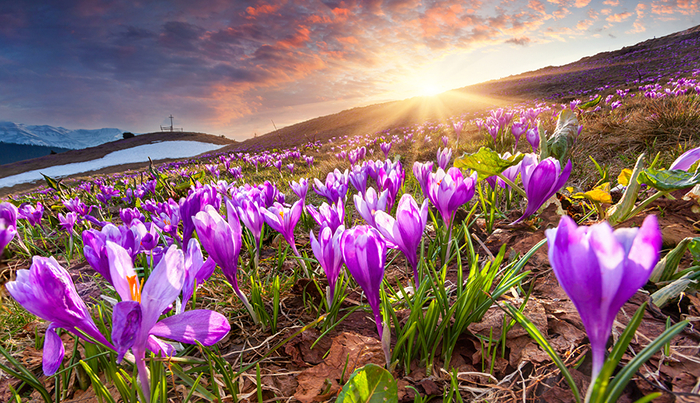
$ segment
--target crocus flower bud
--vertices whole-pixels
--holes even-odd
[[[335,286],[341,270],[343,262],[340,247],[340,240],[345,228],[342,224],[334,230],[326,226],[322,227],[318,239],[314,235],[312,230],[310,233],[310,241],[313,253],[326,274],[330,291],[328,304],[331,305],[335,295]]]
[[[374,217],[377,230],[384,236],[387,241],[403,252],[407,259],[413,270],[415,284],[417,289],[419,285],[418,268],[418,255],[420,247],[420,242],[427,223],[428,209],[428,200],[424,200],[423,204],[419,207],[416,202],[410,194],[406,193],[401,198],[398,205],[395,219],[390,215],[382,211],[377,211]]]
[[[545,230],[548,243],[550,264],[560,284],[578,310],[591,344],[593,367],[591,379],[595,380],[605,361],[606,346],[616,315],[625,302],[635,294],[638,289],[646,284],[658,260],[662,241],[662,236],[655,216],[651,215],[646,217],[640,228],[622,228],[614,231],[606,221],[589,227],[578,227],[574,221],[566,215],[562,217],[557,228]]]
[[[536,154],[527,154],[521,162],[521,166],[520,171],[524,189],[528,200],[526,209],[523,215],[512,224],[518,223],[533,214],[551,197],[560,189],[564,186],[570,175],[572,166],[570,159],[562,171],[558,159],[550,157],[540,162]]]
[[[415,161],[413,167],[413,171],[414,175],[422,189],[424,197],[428,198],[429,180],[430,176],[432,172],[433,164],[432,162],[422,163]]]
[[[537,150],[539,148],[540,138],[538,130],[536,126],[526,131],[526,138],[527,140],[530,144],[532,146],[533,152]]]
[[[687,170],[696,162],[700,159],[700,147],[692,149],[685,152],[674,161],[669,168],[669,170]]]
[[[373,312],[378,333],[381,339],[383,334],[380,304],[380,287],[383,279],[386,256],[386,243],[377,230],[365,225],[360,225],[347,230],[343,234],[340,241],[340,247],[343,259],[349,271],[355,280],[362,289]]]
[[[433,205],[437,208],[446,224],[450,226],[454,215],[458,208],[470,200],[474,195],[477,176],[474,172],[470,177],[464,178],[460,169],[453,167],[446,172],[439,168],[436,173],[430,175],[429,184],[429,198]]]
[[[446,169],[449,164],[452,154],[452,150],[449,148],[439,148],[437,152],[437,159],[438,167],[442,169]]]

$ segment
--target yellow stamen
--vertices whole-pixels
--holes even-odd
[[[127,282],[128,282],[131,295],[133,301],[141,302],[141,293],[143,286],[144,282],[143,278],[140,283],[140,285],[136,275],[131,276],[127,276]]]
[[[279,214],[281,218],[283,218],[284,212],[282,211],[280,211]]]

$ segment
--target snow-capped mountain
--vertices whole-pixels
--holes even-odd
[[[81,149],[95,146],[123,138],[123,133],[120,129],[114,128],[107,128],[91,130],[82,129],[76,130],[71,130],[61,127],[54,127],[46,125],[30,125],[18,124],[6,121],[0,121],[0,142],[29,145],[34,145],[65,148],[72,149]]]

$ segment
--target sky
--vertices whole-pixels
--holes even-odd
[[[44,1],[0,1],[0,119],[24,124],[61,126],[70,129],[92,129],[114,127],[137,133],[157,131],[161,125],[169,125],[172,113],[176,127],[241,140],[292,124],[358,106],[431,94],[552,65],[562,65],[602,51],[612,50],[700,25],[699,0],[503,0],[499,1],[339,0],[238,1],[234,0],[189,1],[64,0]]]

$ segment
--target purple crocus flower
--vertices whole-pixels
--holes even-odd
[[[539,148],[540,138],[538,130],[539,129],[535,126],[530,129],[526,132],[526,138],[533,150],[533,152],[537,150]]]
[[[42,216],[44,211],[44,208],[41,202],[37,202],[36,208],[29,203],[24,203],[20,206],[18,210],[18,214],[19,218],[27,220],[29,224],[33,226],[40,225]]]
[[[470,200],[474,195],[477,176],[474,172],[470,177],[464,178],[460,169],[453,167],[446,172],[440,168],[434,173],[430,175],[428,196],[430,200],[440,213],[446,226],[450,227],[452,222],[453,217],[458,208]]]
[[[66,200],[63,201],[64,206],[70,211],[75,213],[82,217],[89,215],[91,211],[93,206],[87,206],[77,195],[75,198]]]
[[[700,147],[692,149],[686,151],[673,162],[669,168],[669,170],[682,170],[686,171],[696,162],[700,159]]]
[[[8,202],[0,203],[0,219],[3,219],[8,227],[11,226],[16,228],[17,221],[18,215],[18,209],[12,204]]]
[[[378,333],[381,339],[383,334],[380,304],[380,287],[383,279],[386,256],[386,243],[378,231],[370,226],[360,225],[344,231],[340,241],[340,247],[344,262],[352,276],[364,292],[373,313]]]
[[[383,153],[384,153],[386,159],[387,158],[388,158],[390,151],[392,147],[392,143],[390,142],[384,142],[380,143],[380,148]]]
[[[62,341],[56,332],[56,328],[62,328],[74,334],[87,341],[83,333],[108,347],[113,348],[99,331],[92,319],[86,305],[78,295],[69,273],[53,258],[34,256],[29,270],[23,269],[17,271],[16,280],[6,284],[6,289],[14,299],[28,311],[50,323],[45,335],[43,353],[43,370],[46,375],[53,375],[61,365],[65,352]]]
[[[562,217],[557,228],[545,230],[548,243],[550,264],[560,284],[578,310],[591,344],[593,366],[591,379],[595,380],[605,361],[606,345],[618,312],[625,302],[635,294],[638,289],[646,284],[658,260],[662,241],[662,236],[655,216],[651,215],[646,217],[640,228],[625,228],[614,230],[605,222],[587,227],[578,227],[574,221],[566,215]]]
[[[62,229],[67,232],[72,236],[74,232],[74,228],[77,222],[78,218],[76,213],[72,212],[68,212],[65,216],[61,213],[58,214],[59,224]]]
[[[236,208],[238,216],[254,237],[256,244],[256,249],[260,248],[260,241],[264,220],[262,212],[264,209],[259,203],[251,199],[240,199],[237,207]]]
[[[2,255],[4,249],[10,242],[13,239],[17,232],[16,227],[12,225],[8,225],[8,224],[4,218],[0,218],[0,255]]]
[[[295,243],[294,232],[295,227],[300,219],[303,208],[303,200],[298,200],[289,208],[277,203],[265,210],[262,210],[264,220],[272,229],[280,233],[290,246],[296,256],[301,257]],[[306,275],[309,275],[302,259],[301,263]]]
[[[194,293],[195,286],[199,287],[212,275],[217,265],[211,257],[204,261],[199,242],[195,238],[190,238],[185,254],[184,266],[185,270],[185,277],[182,292],[182,311]]]
[[[455,133],[455,137],[459,140],[460,135],[463,129],[464,121],[460,121],[458,122],[453,122],[453,126]]]
[[[145,219],[144,215],[136,208],[122,208],[119,212],[119,216],[122,221],[127,227],[131,227],[133,220],[139,220],[143,222]]]
[[[519,121],[513,122],[512,126],[511,131],[515,139],[514,150],[518,148],[517,147],[519,140],[522,135],[523,134],[527,132],[529,125],[527,121],[525,120],[521,120]]]
[[[330,204],[335,203],[339,200],[344,203],[346,195],[348,190],[349,174],[347,170],[342,174],[337,168],[332,172],[328,173],[325,184],[316,178],[314,180],[314,191],[321,196],[325,197]]]
[[[111,199],[119,196],[120,192],[111,185],[100,185],[100,193],[96,195],[97,200],[106,205],[108,204]]]
[[[141,242],[137,229],[129,229],[125,227],[117,227],[109,223],[100,231],[93,229],[86,230],[82,232],[83,248],[83,253],[89,265],[109,282],[112,283],[109,267],[109,262],[105,247],[108,240],[116,243],[128,250],[129,255],[133,258],[140,251]]]
[[[189,194],[187,198],[181,200],[179,204],[178,211],[183,224],[183,245],[185,248],[189,245],[189,241],[195,228],[192,218],[198,213],[203,210],[206,205],[211,205],[216,209],[220,208],[220,199],[217,191],[214,187],[207,185],[195,190]]]
[[[399,202],[396,213],[396,220],[390,215],[383,211],[377,211],[374,216],[376,227],[379,232],[393,245],[404,253],[408,262],[411,266],[413,270],[415,286],[417,290],[420,281],[417,269],[418,265],[418,253],[420,249],[420,242],[427,223],[428,211],[428,200],[424,200],[423,204],[419,207],[417,203],[409,193],[403,195]]]
[[[327,226],[331,228],[334,232],[339,226],[343,225],[345,217],[345,209],[343,203],[335,203],[329,206],[326,202],[323,202],[317,211],[315,207],[311,205],[307,206],[307,211],[321,227]]]
[[[308,192],[308,180],[305,178],[300,178],[298,182],[294,181],[290,182],[290,187],[293,192],[294,193],[301,199],[305,199]]]
[[[386,166],[378,168],[377,173],[377,183],[382,191],[388,190],[387,205],[389,209],[393,206],[399,191],[403,185],[405,178],[405,173],[399,160],[395,164],[386,164]]]
[[[369,187],[364,195],[360,194],[355,194],[353,198],[357,213],[372,227],[376,226],[374,217],[374,213],[379,210],[386,210],[387,206],[388,190],[385,190],[378,195],[374,188]]]
[[[0,203],[0,256],[4,249],[14,237],[17,232],[16,226],[17,214],[17,210],[15,206],[8,202]]]
[[[232,205],[227,200],[228,217],[228,221],[224,220],[217,210],[210,206],[205,206],[204,211],[197,213],[193,219],[200,241],[210,256],[222,270],[228,281],[233,286],[236,293],[241,295],[238,287],[236,274],[237,272],[239,256],[242,243],[240,222],[236,213]]]
[[[537,154],[527,154],[521,162],[520,172],[524,190],[527,197],[527,206],[523,215],[512,224],[518,223],[533,214],[551,197],[560,189],[564,186],[569,177],[572,167],[570,159],[562,171],[559,161],[552,157],[547,158],[539,163]]]
[[[116,304],[113,311],[112,339],[120,362],[126,352],[131,349],[134,355],[144,395],[150,398],[150,381],[145,356],[147,350],[169,356],[175,352],[173,347],[158,338],[168,338],[184,343],[193,344],[197,342],[209,346],[221,340],[231,330],[227,318],[216,312],[208,310],[193,310],[159,319],[181,292],[185,279],[184,257],[182,251],[175,246],[171,246],[145,282],[140,283],[128,253],[116,243],[108,242],[106,247],[110,262],[110,269],[114,286],[122,301]]]
[[[423,163],[416,161],[413,166],[413,171],[414,175],[422,189],[424,197],[428,198],[429,182],[430,176],[432,172],[433,166],[433,162],[429,162]]]
[[[354,165],[349,173],[349,181],[358,192],[363,193],[366,191],[367,186],[367,182],[369,174],[368,172],[367,165]]]
[[[438,148],[437,155],[437,159],[438,167],[442,169],[446,169],[448,165],[452,155],[452,150],[449,148]]]
[[[331,305],[335,297],[335,286],[341,270],[343,262],[340,247],[340,240],[345,228],[342,224],[334,230],[327,226],[323,226],[317,239],[314,235],[313,231],[310,232],[310,241],[312,250],[319,263],[325,272],[328,282],[330,292],[327,297],[329,306]]]

